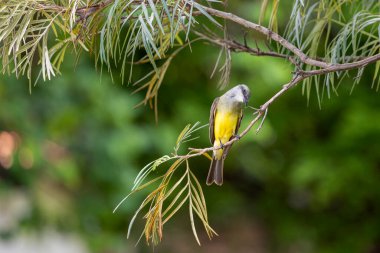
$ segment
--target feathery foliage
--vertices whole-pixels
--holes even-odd
[[[122,203],[133,194],[155,185],[154,189],[148,194],[139,207],[130,222],[128,230],[128,236],[130,235],[132,227],[136,218],[143,210],[147,210],[143,217],[146,219],[145,226],[140,238],[144,236],[147,242],[151,241],[153,244],[157,244],[162,238],[164,225],[187,203],[189,210],[190,224],[195,238],[198,244],[200,243],[195,225],[194,216],[196,215],[202,223],[207,234],[211,238],[216,233],[209,225],[208,220],[206,202],[201,185],[196,177],[191,170],[188,157],[179,156],[178,152],[182,144],[195,139],[191,137],[193,133],[206,126],[199,126],[199,121],[192,126],[188,124],[179,135],[172,154],[161,157],[153,161],[145,166],[136,177],[131,193],[124,198],[117,206],[114,211],[115,212]],[[161,167],[171,163],[168,169],[148,181],[147,178],[155,172],[159,172]]]
[[[141,62],[147,58],[157,72],[156,60],[165,58],[169,50],[178,45],[183,45],[180,33],[183,32],[183,37],[187,42],[192,26],[197,23],[194,13],[196,11],[209,18],[213,22],[217,22],[204,11],[201,4],[192,0],[106,0],[102,1],[64,0],[59,1],[47,0],[6,0],[0,2],[0,47],[2,63],[1,69],[3,73],[14,73],[18,76],[25,75],[31,80],[33,76],[32,70],[35,65],[40,65],[40,71],[36,79],[42,75],[43,80],[50,79],[58,73],[66,52],[74,50],[78,54],[83,50],[92,52],[99,63],[106,66],[110,73],[113,66],[121,65],[123,78],[128,66],[132,67],[137,51],[144,48],[145,54]],[[205,2],[218,2],[211,0],[205,0]],[[131,74],[128,80],[131,81]]]
[[[380,53],[380,1],[374,1],[348,0],[339,1],[319,0],[321,1],[300,0],[296,0],[293,6],[291,17],[286,29],[285,38],[307,53],[308,56],[317,59],[321,59],[332,64],[346,63],[350,62]],[[343,72],[330,73],[324,76],[318,75],[313,78],[306,79],[304,82],[304,90],[309,97],[312,84],[314,84],[317,92],[318,98],[325,89],[329,98],[331,91],[336,93],[339,86],[338,78],[341,79],[348,74],[348,70]],[[377,63],[372,86],[376,85],[379,90],[380,80],[378,73],[379,63]],[[365,67],[358,69],[357,75],[353,83],[353,86],[359,82]],[[304,70],[310,70],[317,69],[317,67],[308,65]],[[318,86],[323,85],[322,89]],[[301,63],[299,67],[303,67]]]
[[[221,3],[215,0],[206,0],[199,2],[191,0],[58,0],[5,0],[0,2],[0,34],[1,72],[19,76],[26,75],[29,80],[41,78],[47,80],[60,73],[60,67],[66,53],[74,51],[78,56],[83,50],[88,51],[94,55],[97,63],[104,67],[112,74],[112,67],[121,66],[122,81],[132,82],[132,68],[135,63],[151,63],[154,73],[150,73],[145,77],[150,77],[146,98],[142,104],[149,104],[157,110],[157,91],[176,52],[175,47],[183,47],[188,45],[190,35],[198,22],[197,15],[206,17],[211,25],[220,26],[218,22],[204,9],[202,4]],[[312,58],[321,59],[331,64],[344,63],[378,54],[380,50],[379,35],[380,3],[376,1],[348,0],[295,0],[287,27],[283,34],[286,39]],[[341,78],[347,75],[346,71],[314,76],[304,80],[304,90],[310,95],[311,86],[314,82],[318,97],[326,89],[328,97],[332,91],[336,92]],[[266,12],[270,13],[268,28],[281,34],[277,24],[277,12],[283,2],[279,0],[263,0],[259,21],[262,25]],[[229,80],[231,65],[231,49],[223,46],[213,73],[217,70],[221,73],[220,86],[225,87]],[[372,87],[380,88],[379,62],[374,73]],[[296,67],[306,70],[314,70],[319,67],[299,63]],[[353,85],[359,82],[364,69],[360,67]],[[279,52],[291,55],[288,50],[280,47]],[[225,26],[223,38],[228,38],[228,33]],[[35,75],[33,70],[36,65],[40,67]],[[161,65],[162,59],[168,59]],[[135,59],[142,54],[142,59]],[[324,84],[321,90],[319,84]],[[224,62],[219,66],[222,58]]]

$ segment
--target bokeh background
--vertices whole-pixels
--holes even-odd
[[[134,226],[132,239],[126,239],[128,223],[144,196],[137,194],[124,203],[117,213],[112,213],[113,208],[130,191],[133,181],[139,170],[152,160],[171,152],[177,137],[186,124],[199,121],[205,125],[208,121],[210,106],[214,98],[224,92],[217,89],[218,77],[210,78],[219,49],[197,41],[190,50],[181,52],[169,69],[159,93],[159,121],[155,123],[154,113],[149,106],[134,108],[144,97],[144,92],[133,94],[134,87],[122,84],[115,67],[113,83],[109,74],[95,71],[93,56],[82,55],[74,66],[75,52],[66,56],[61,75],[48,82],[38,82],[29,94],[28,80],[7,76],[0,76],[0,252],[14,253],[25,252],[115,253],[122,252],[287,252],[380,252],[380,96],[371,86],[374,67],[367,68],[361,83],[351,91],[355,72],[343,81],[339,90],[339,96],[323,97],[320,108],[314,90],[309,100],[302,93],[301,85],[291,90],[273,104],[263,127],[258,135],[253,131],[232,148],[225,165],[225,184],[221,187],[204,187],[211,225],[220,235],[209,241],[200,224],[196,223],[202,246],[198,246],[192,234],[187,208],[179,213],[164,228],[163,242],[153,248],[145,245],[144,240],[135,246],[143,227],[141,216]],[[245,83],[252,89],[251,106],[258,107],[291,78],[291,65],[279,59],[254,57],[242,54],[233,54],[230,85]],[[253,20],[258,20],[260,1],[242,1],[230,5],[231,10]],[[210,161],[203,157],[191,161],[192,169],[201,182],[205,181]],[[194,147],[209,146],[208,131],[205,127],[197,133],[200,138],[189,144]],[[286,23],[289,11],[285,5],[280,12],[280,31]],[[150,70],[149,66],[135,68],[134,81]],[[242,127],[252,118],[252,111],[247,110]],[[243,34],[242,29],[231,26],[232,34]]]

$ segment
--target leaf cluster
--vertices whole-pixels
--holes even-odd
[[[165,59],[169,50],[174,47],[184,45],[180,33],[183,32],[183,37],[187,42],[192,26],[197,23],[194,13],[207,16],[214,22],[217,22],[203,10],[201,4],[192,0],[68,0],[55,1],[51,0],[6,0],[0,2],[0,47],[2,63],[1,68],[2,73],[14,74],[18,77],[25,74],[30,81],[32,77],[32,70],[36,65],[40,66],[37,78],[42,77],[45,81],[58,73],[66,52],[74,50],[77,55],[83,50],[93,53],[98,63],[105,66],[111,74],[112,67],[121,65],[122,81],[129,65],[130,69],[129,81],[131,81],[132,67],[138,52],[143,48],[144,54],[143,58],[138,60],[139,63],[150,62],[158,75],[160,67],[155,62],[160,59]],[[212,0],[205,0],[205,2],[215,2]]]
[[[0,34],[1,68],[1,73],[13,73],[18,77],[25,74],[30,80],[32,77],[32,67],[37,64],[41,66],[39,74],[44,80],[49,79],[57,73],[62,62],[68,45],[76,38],[75,32],[69,29],[63,18],[65,10],[58,8],[50,8],[50,1],[45,3],[42,1],[33,0],[29,1],[23,0],[19,1],[11,0],[0,2]],[[52,33],[57,40],[51,43],[49,37]],[[66,36],[58,38],[64,32]],[[77,44],[82,44],[79,40]]]
[[[143,217],[145,220],[145,226],[140,238],[145,237],[147,243],[152,242],[154,245],[161,241],[163,234],[163,226],[187,203],[189,212],[190,224],[195,238],[198,244],[200,243],[195,225],[195,216],[199,218],[209,238],[217,234],[209,225],[206,202],[201,185],[191,169],[189,162],[189,157],[178,155],[178,151],[183,143],[193,140],[191,134],[206,126],[201,126],[197,123],[192,126],[188,124],[178,137],[176,144],[174,148],[174,153],[170,155],[166,155],[155,160],[145,166],[136,177],[131,193],[124,198],[117,206],[114,211],[116,211],[123,202],[128,199],[131,195],[148,188],[153,187],[149,194],[144,199],[132,218],[129,225],[128,232],[129,237],[133,224],[140,213],[146,210]],[[160,168],[169,163],[172,163],[169,167],[163,174],[155,175],[153,179],[147,180],[148,176],[160,171]]]
[[[380,51],[380,32],[379,28],[380,20],[380,5],[379,1],[346,0],[321,0],[317,1],[311,0],[295,0],[292,9],[291,15],[285,31],[284,37],[303,51],[310,57],[328,62],[332,64],[346,63],[350,62],[378,54]],[[342,79],[350,73],[346,70],[341,72],[334,72],[324,75],[317,75],[304,81],[303,90],[309,98],[312,85],[314,85],[320,103],[320,96],[326,92],[329,98],[332,91],[336,93]],[[277,30],[273,20],[276,20],[277,10],[279,1],[273,1],[272,10],[270,20],[270,27]],[[372,87],[380,88],[379,62],[377,62],[374,73]],[[358,69],[352,88],[359,82],[362,76],[365,66]],[[296,68],[304,68],[306,71],[318,69],[317,67],[300,63]],[[267,6],[268,0],[263,0],[261,16],[264,16]],[[288,54],[287,50],[282,49],[282,53]],[[322,90],[319,86],[323,83]]]

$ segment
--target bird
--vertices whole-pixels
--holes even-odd
[[[213,155],[206,182],[207,185],[215,184],[221,186],[223,183],[223,171],[224,161],[232,145],[225,146],[223,145],[234,137],[241,138],[237,135],[243,116],[243,111],[250,97],[250,90],[246,84],[239,84],[226,92],[226,93],[219,97],[215,98],[212,104],[210,112],[209,127],[209,133],[210,141],[214,148],[220,148],[213,151]]]

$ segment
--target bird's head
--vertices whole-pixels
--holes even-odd
[[[231,100],[231,102],[239,103],[247,105],[248,101],[250,97],[250,92],[249,88],[245,85],[244,84],[240,84],[232,88],[223,95]]]
[[[243,84],[241,84],[237,86],[240,90],[243,97],[243,101],[246,106],[248,102],[251,94],[250,95],[250,90],[247,85]]]

